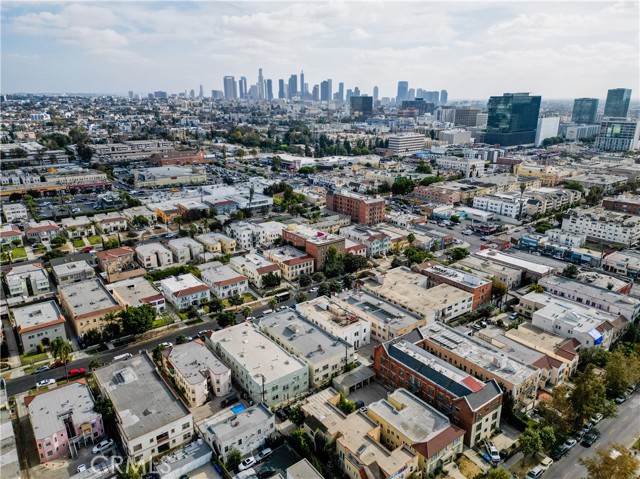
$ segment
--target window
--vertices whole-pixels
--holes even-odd
[[[141,450],[142,448],[142,444],[136,444],[133,448],[133,452],[136,452]],[[153,438],[152,440],[149,442],[153,442]]]
[[[182,429],[183,431],[189,428],[190,427],[190,423],[186,423],[182,425]]]

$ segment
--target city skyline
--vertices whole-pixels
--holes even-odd
[[[554,4],[554,15],[541,12],[539,5],[527,2],[505,3],[455,3],[421,10],[422,3],[400,3],[412,12],[407,16],[397,16],[398,4],[361,2],[298,4],[288,3],[164,2],[157,4],[138,2],[112,4],[104,2],[30,3],[2,2],[2,92],[60,92],[125,94],[130,90],[143,94],[158,90],[176,92],[204,87],[206,97],[211,90],[223,90],[224,76],[246,77],[249,85],[255,84],[261,67],[265,81],[271,79],[275,86],[304,70],[308,92],[326,80],[372,95],[374,86],[379,88],[378,97],[395,97],[398,81],[409,81],[409,88],[449,91],[451,99],[483,99],[506,92],[527,91],[548,99],[588,97],[604,99],[609,88],[634,88],[632,103],[637,101],[638,70],[627,65],[637,64],[638,10],[635,2],[571,2]]]

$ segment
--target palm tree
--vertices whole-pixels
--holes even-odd
[[[67,375],[67,363],[71,357],[73,350],[71,343],[61,338],[56,338],[52,343],[52,352],[54,356],[54,359],[57,359],[63,362],[65,369],[65,378]]]
[[[253,312],[251,307],[247,305],[246,305],[241,308],[241,313],[245,319],[246,320],[252,313]]]
[[[268,304],[270,308],[270,309],[274,310],[277,306],[278,305],[278,301],[273,297],[269,300]]]

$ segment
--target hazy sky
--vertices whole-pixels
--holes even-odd
[[[306,2],[131,1],[13,2],[4,0],[2,4],[1,84],[2,92],[94,92],[125,93],[129,90],[144,94],[153,90],[182,91],[203,85],[207,96],[212,89],[222,89],[223,75],[246,76],[250,85],[256,82],[258,68],[262,66],[265,78],[272,78],[277,95],[277,81],[303,69],[310,89],[325,78],[333,78],[334,91],[341,80],[347,89],[357,86],[370,95],[375,84],[380,87],[380,96],[395,96],[398,80],[408,80],[411,88],[448,89],[450,98],[482,99],[508,91],[529,91],[547,98],[605,97],[607,88],[621,87],[632,88],[634,100],[639,94],[639,4],[631,1],[503,2],[366,2],[362,1]]]

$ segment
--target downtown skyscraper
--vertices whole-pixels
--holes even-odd
[[[396,104],[401,104],[403,100],[407,100],[408,98],[408,92],[409,88],[408,83],[407,81],[399,81],[398,83],[396,99]]]
[[[541,96],[531,96],[527,93],[506,93],[501,96],[491,96],[488,103],[488,119],[484,142],[490,144],[495,144],[503,146],[510,146],[534,144],[541,101]]]
[[[223,78],[224,94],[227,100],[237,99],[238,96],[237,91],[237,85],[234,76],[226,76]]]
[[[577,124],[595,124],[596,122],[599,100],[595,98],[576,98],[574,102],[571,121]]]
[[[619,88],[607,90],[608,92],[604,110],[604,117],[627,118],[631,95],[631,89]]]

